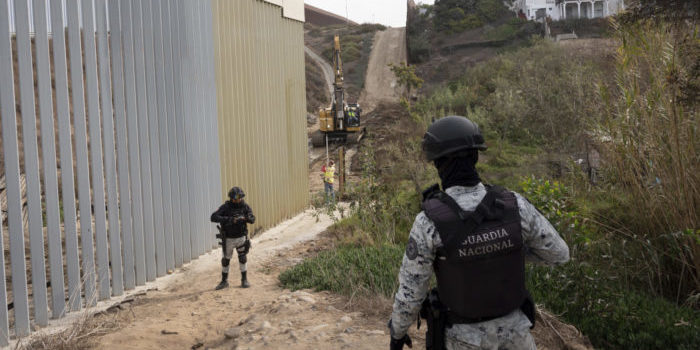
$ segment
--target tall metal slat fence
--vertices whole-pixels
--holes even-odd
[[[66,0],[13,0],[13,7],[0,3],[0,116],[2,132],[2,157],[0,161],[0,196],[2,200],[0,244],[0,346],[7,345],[11,337],[28,336],[33,326],[47,326],[49,318],[60,318],[149,282],[211,250],[216,245],[208,215],[221,199],[222,188],[220,163],[213,16],[210,0]],[[15,34],[10,32],[10,20],[14,23]]]

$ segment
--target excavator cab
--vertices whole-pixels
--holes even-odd
[[[345,110],[345,115],[347,120],[346,124],[348,128],[360,127],[360,121],[362,110],[358,103],[348,104]]]

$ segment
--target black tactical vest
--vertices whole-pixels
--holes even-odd
[[[455,323],[468,323],[479,322],[503,316],[523,306],[529,299],[529,294],[526,290],[524,278],[524,248],[517,200],[513,193],[498,187],[487,187],[487,194],[482,201],[473,212],[463,211],[452,197],[434,187],[424,193],[423,209],[428,217],[434,222],[444,245],[438,249],[434,266],[437,279],[440,301],[447,306]]]

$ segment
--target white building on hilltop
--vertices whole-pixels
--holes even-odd
[[[624,0],[516,0],[514,3],[514,9],[520,16],[530,20],[535,20],[549,16],[552,20],[557,20],[581,18],[601,18],[616,14],[624,9]]]

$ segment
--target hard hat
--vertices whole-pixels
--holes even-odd
[[[245,195],[244,191],[239,187],[233,187],[228,193],[228,197],[235,200],[237,199],[241,199],[246,196]]]
[[[441,157],[467,150],[487,150],[484,139],[477,124],[462,116],[449,116],[440,119],[432,123],[428,128],[423,138],[422,147],[427,159],[431,161]]]

